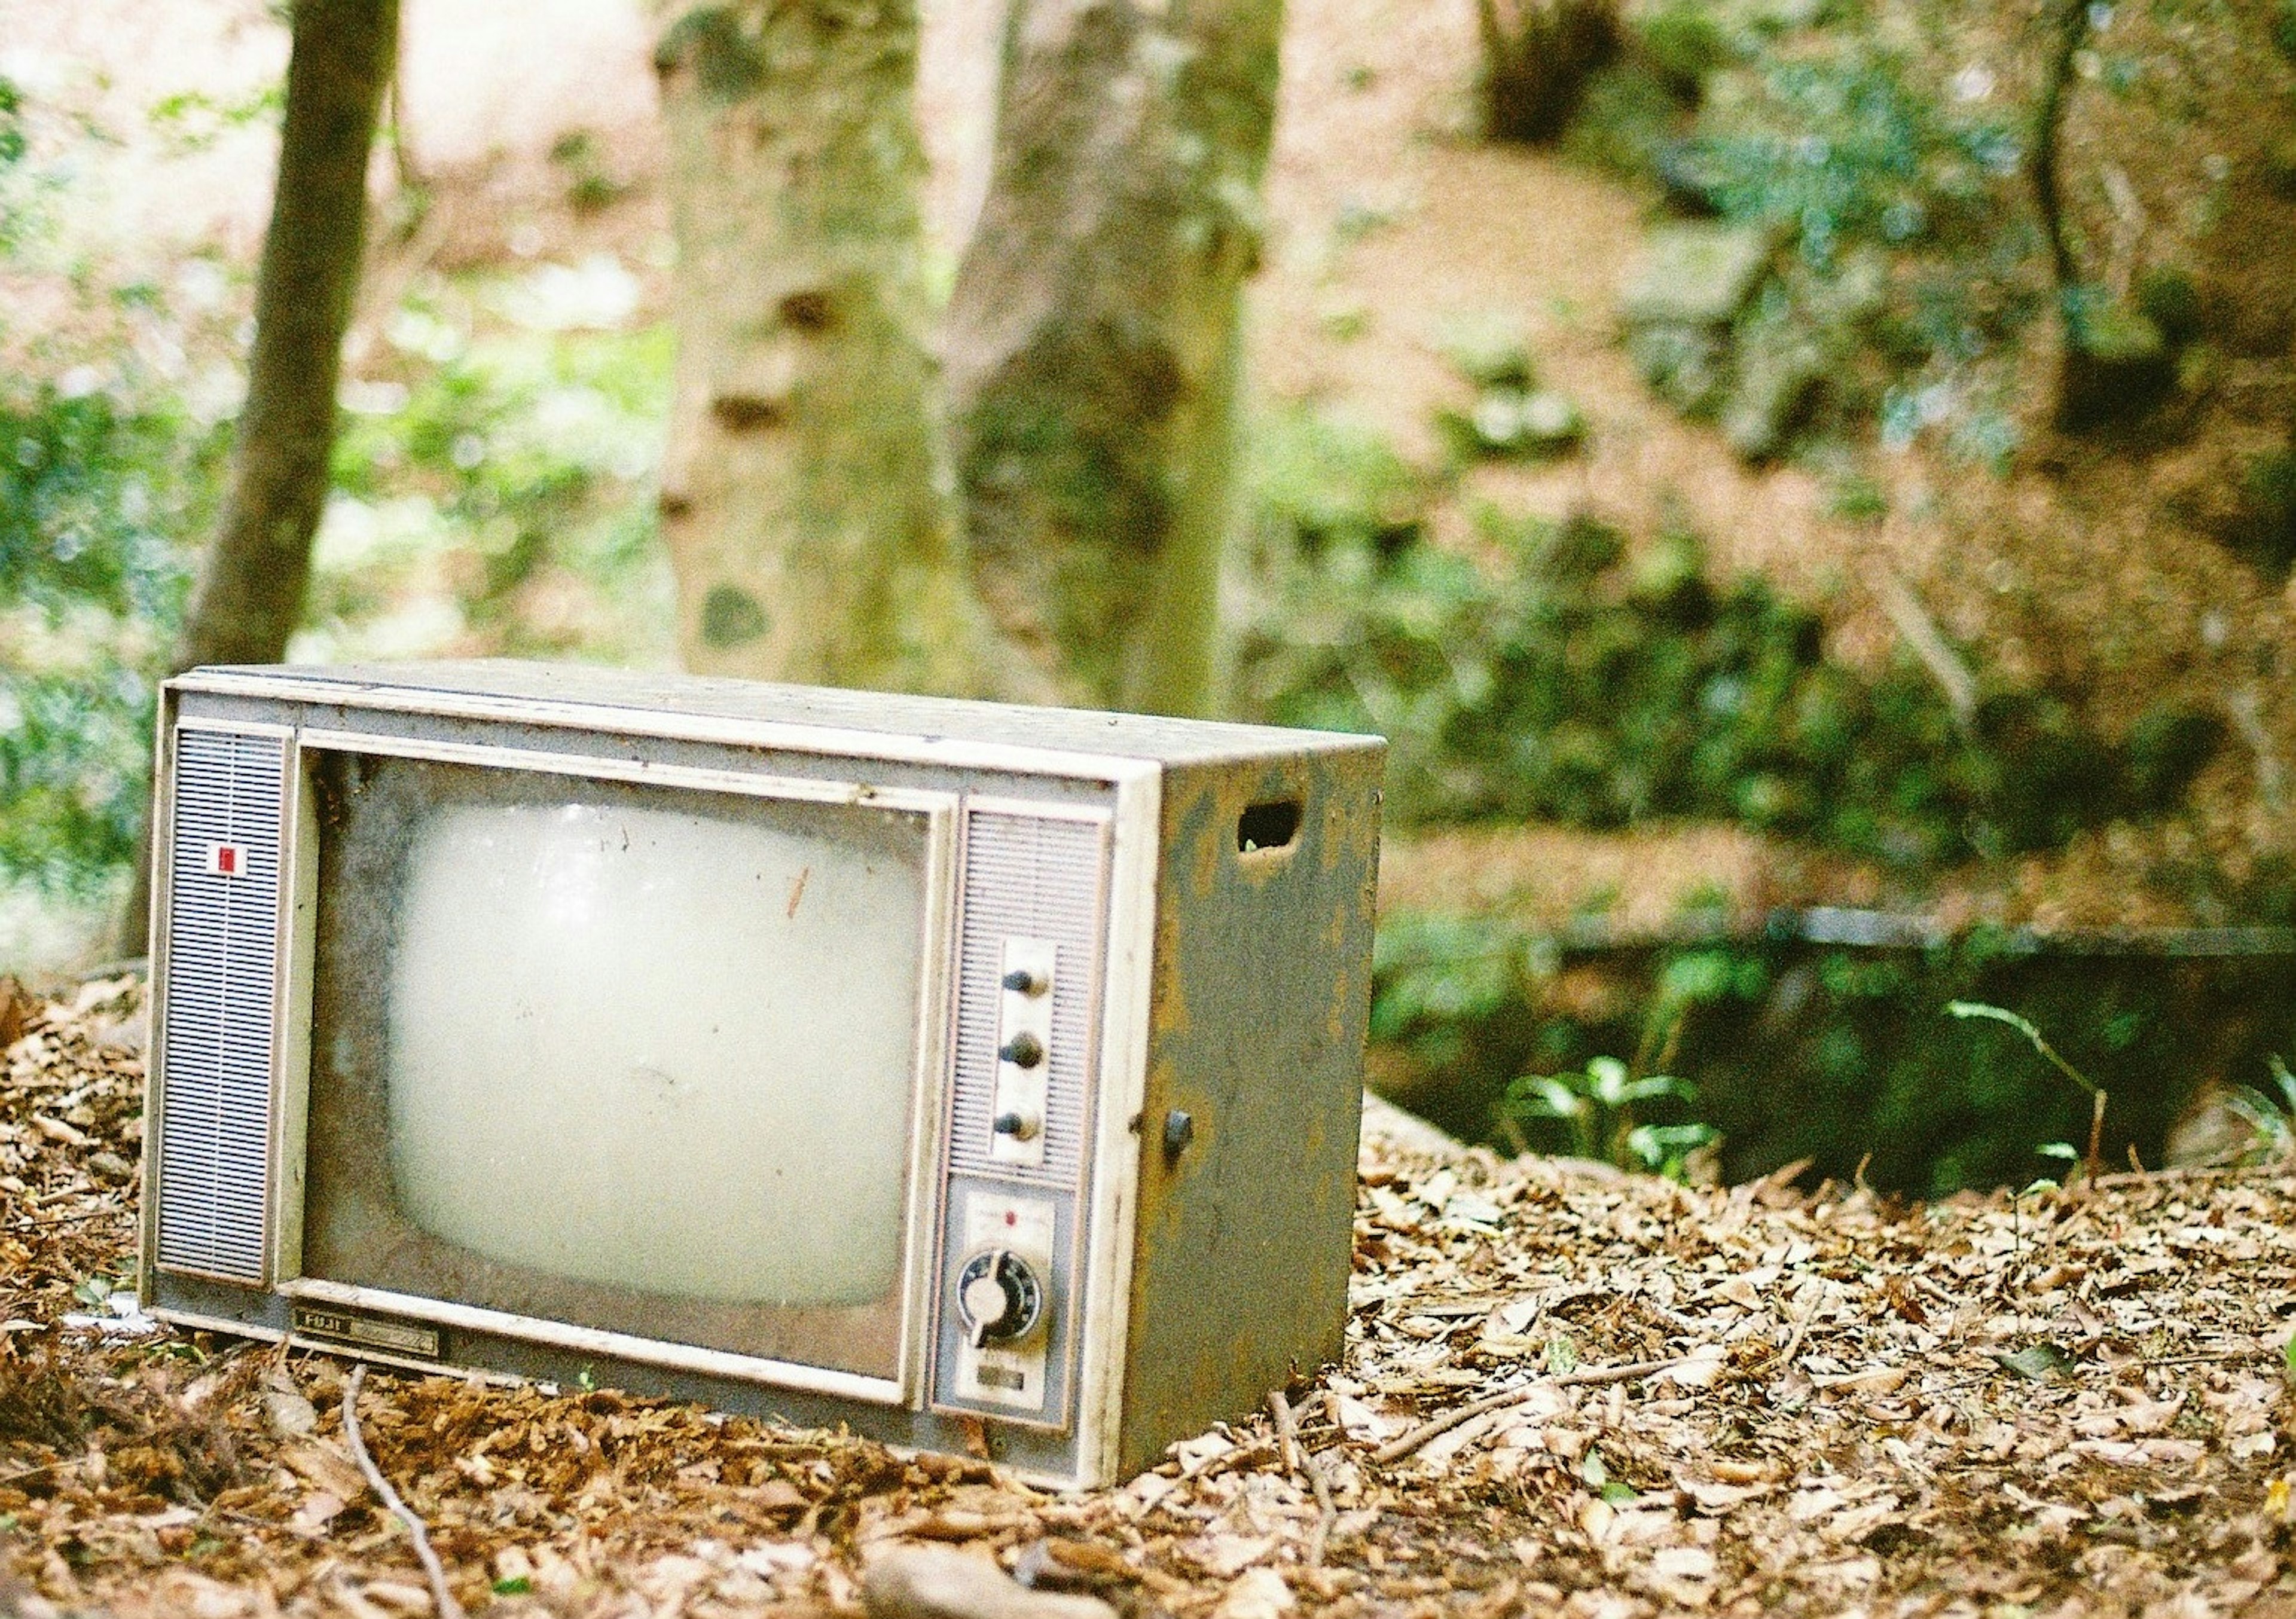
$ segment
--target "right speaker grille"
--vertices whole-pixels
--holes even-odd
[[[1108,832],[1106,822],[976,811],[967,816],[961,920],[960,968],[950,1164],[955,1169],[1065,1189],[1078,1186],[1087,1120],[1088,1083],[1096,1046],[1094,1019],[1100,967],[1100,919]],[[995,1163],[991,1151],[1004,941],[1016,936],[1048,941],[1057,946],[1042,1166],[1025,1167]]]

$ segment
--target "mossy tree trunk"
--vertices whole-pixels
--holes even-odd
[[[672,13],[656,52],[670,149],[669,192],[680,259],[672,305],[679,347],[660,507],[678,588],[681,648],[689,668],[763,678],[944,692],[1034,694],[996,642],[970,593],[935,425],[918,193],[922,164],[912,110],[919,25],[914,0],[738,0]]]
[[[299,618],[308,582],[313,544],[329,486],[342,342],[355,304],[365,243],[366,178],[381,102],[396,55],[398,0],[295,0],[275,201],[258,274],[254,330],[246,398],[237,422],[234,462],[221,522],[206,554],[171,665],[177,671],[204,665],[278,661]],[[121,920],[122,947],[141,949],[149,910],[149,826],[145,827]]]
[[[954,445],[976,587],[1004,634],[1058,673],[1066,696],[1098,705],[1197,714],[1215,706],[1218,577],[1229,519],[1242,284],[1259,262],[1260,187],[1270,141],[1278,72],[1281,0],[1020,0],[1008,40],[995,176],[955,285],[946,348]]]

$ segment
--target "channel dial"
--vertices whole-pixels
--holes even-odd
[[[976,1252],[964,1263],[956,1281],[957,1305],[971,1345],[977,1348],[990,1343],[1009,1343],[1027,1337],[1040,1322],[1044,1307],[1044,1286],[1034,1267],[1023,1257],[1008,1248],[996,1247]]]

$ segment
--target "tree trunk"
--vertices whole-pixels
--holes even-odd
[[[656,54],[670,149],[669,192],[680,260],[672,304],[679,346],[660,509],[678,586],[681,649],[689,668],[763,678],[964,694],[1034,693],[1024,666],[1000,655],[966,578],[934,421],[918,190],[923,167],[911,111],[919,29],[914,0],[741,0],[686,10],[666,29]]]
[[[354,305],[364,249],[366,176],[380,101],[395,53],[398,0],[295,0],[280,160],[273,214],[258,272],[254,337],[246,401],[238,422],[233,477],[219,531],[210,547],[176,657],[176,666],[279,660],[299,617],[309,572],[312,544],[327,492],[342,338]]]
[[[1021,0],[1009,38],[995,178],[955,286],[947,347],[954,442],[977,589],[1004,633],[1059,674],[1067,696],[1093,704],[1177,713],[1207,713],[1217,702],[1218,578],[1229,521],[1241,286],[1259,258],[1259,189],[1269,145],[1278,73],[1281,0]]]
[[[364,253],[366,176],[380,103],[396,54],[398,0],[295,0],[275,203],[258,271],[247,396],[238,420],[231,485],[170,664],[177,671],[210,664],[278,662],[300,616],[310,568],[312,546],[328,489],[342,340],[355,302]],[[151,827],[142,831],[119,932],[123,950],[141,951],[148,920]]]

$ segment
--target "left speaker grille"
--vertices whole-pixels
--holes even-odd
[[[256,1283],[265,1281],[265,1236],[278,952],[283,741],[276,738],[186,730],[176,734],[160,1056],[162,1099],[158,1149],[158,1261],[167,1267]]]

